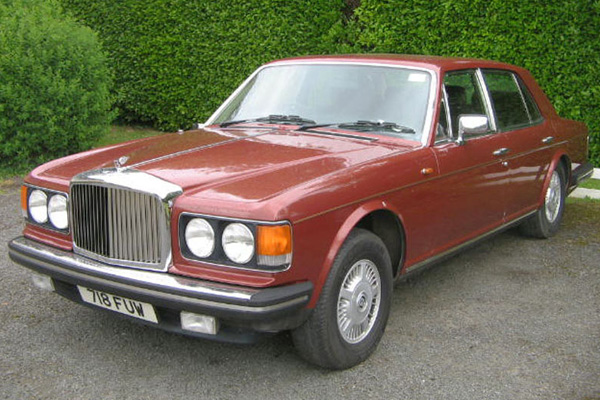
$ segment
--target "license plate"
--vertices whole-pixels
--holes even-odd
[[[77,286],[82,299],[85,302],[91,304],[123,314],[154,323],[158,323],[154,307],[150,304],[127,298],[111,294],[101,291],[80,286]]]

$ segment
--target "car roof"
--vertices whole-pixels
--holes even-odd
[[[519,69],[513,65],[501,62],[472,58],[450,57],[423,55],[385,54],[350,54],[346,55],[336,55],[308,56],[288,58],[274,61],[266,65],[286,63],[309,63],[313,62],[318,63],[335,62],[364,63],[417,66],[431,69],[442,70],[451,70],[473,68],[486,68]]]

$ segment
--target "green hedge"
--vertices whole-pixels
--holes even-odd
[[[591,157],[596,166],[600,168],[600,1],[582,0],[557,1],[537,0],[525,1],[503,0],[400,0],[394,1],[362,0],[351,23],[342,29],[338,27],[334,37],[343,51],[423,54],[474,57],[497,60],[515,64],[529,69],[548,95],[561,116],[585,122],[589,127],[592,138],[590,149]]]
[[[591,156],[600,167],[600,90],[596,76],[600,68],[600,0],[543,1],[485,0],[248,0],[241,2],[226,0],[61,0],[80,19],[97,31],[109,55],[116,77],[116,94],[121,118],[149,122],[162,129],[185,128],[196,122],[205,120],[240,82],[259,65],[267,61],[287,56],[322,53],[375,52],[429,54],[486,58],[517,64],[531,70],[562,116],[586,122],[593,136]]]
[[[107,130],[110,120],[110,74],[96,36],[89,28],[81,26],[64,15],[56,1],[3,1],[0,8],[0,171],[17,173],[48,160],[87,149]]]
[[[203,122],[247,75],[264,62],[287,56],[331,51],[323,41],[331,25],[340,19],[343,0],[248,0],[243,2],[216,0],[146,0],[63,0],[64,4],[83,21],[97,31],[110,55],[116,78],[118,104],[122,118],[150,122],[162,129],[186,128],[197,122]]]

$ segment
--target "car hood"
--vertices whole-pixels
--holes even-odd
[[[186,197],[200,196],[205,199],[216,199],[240,202],[254,202],[261,201],[310,182],[318,181],[322,186],[327,184],[325,177],[347,170],[352,167],[395,153],[407,151],[416,145],[411,142],[400,141],[392,143],[367,137],[345,137],[333,132],[319,133],[272,129],[202,129],[181,133],[167,134],[90,151],[54,161],[35,170],[31,177],[34,181],[38,179],[60,186],[67,184],[78,173],[96,169],[114,167],[114,161],[120,158],[122,166],[145,172],[181,186]]]

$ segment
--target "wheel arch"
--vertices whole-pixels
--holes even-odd
[[[405,257],[406,249],[405,230],[401,215],[395,210],[385,201],[377,200],[362,205],[352,212],[340,227],[337,232],[330,248],[315,286],[315,295],[312,302],[316,302],[320,295],[320,291],[328,276],[335,259],[347,237],[354,228],[361,228],[372,232],[382,240],[388,250],[392,263],[392,273],[395,278],[400,273]]]
[[[549,186],[551,177],[552,176],[551,172],[555,170],[558,167],[562,167],[565,174],[565,189],[569,188],[569,183],[571,179],[571,162],[570,158],[566,152],[562,151],[556,153],[553,158],[550,164],[548,171],[546,175],[540,196],[538,200],[538,206],[542,206],[544,202],[545,194]]]

